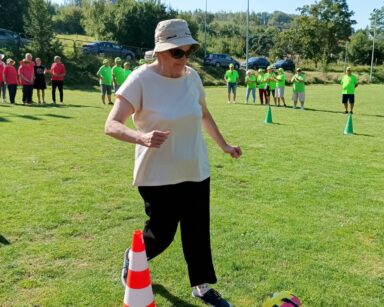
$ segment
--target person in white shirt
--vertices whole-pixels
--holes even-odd
[[[227,307],[231,305],[209,286],[217,281],[213,265],[210,242],[210,216],[209,211],[210,173],[207,149],[202,132],[203,128],[223,151],[236,159],[242,155],[240,147],[228,144],[224,139],[206,105],[204,87],[196,71],[187,65],[190,54],[199,48],[199,43],[192,38],[187,23],[179,18],[159,22],[155,31],[155,48],[156,60],[150,64],[145,64],[133,72],[116,93],[116,101],[106,121],[104,133],[119,140],[136,144],[135,162],[133,183],[138,189],[144,201],[146,214],[150,217],[145,224],[143,234],[148,259],[154,258],[166,249],[172,242],[179,223],[184,256],[187,264],[192,293],[196,297],[213,306]],[[122,274],[122,281],[124,286],[129,263],[128,248],[125,253]],[[124,123],[131,115],[137,130],[128,128]]]

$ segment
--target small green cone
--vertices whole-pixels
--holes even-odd
[[[265,119],[265,123],[267,124],[271,124],[272,122],[272,113],[270,105],[268,105],[268,107]]]
[[[349,114],[347,122],[344,130],[344,134],[349,135],[353,134],[353,129],[352,114]]]

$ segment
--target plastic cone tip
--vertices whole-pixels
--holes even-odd
[[[140,252],[145,251],[145,247],[144,243],[143,234],[141,230],[136,230],[133,235],[132,246],[132,248],[131,246],[133,252]]]
[[[352,117],[351,113],[348,117],[348,119],[344,130],[344,134],[353,134],[353,124]]]
[[[265,123],[272,123],[272,113],[270,105],[268,105],[267,113],[265,119]]]

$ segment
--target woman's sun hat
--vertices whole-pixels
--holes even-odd
[[[192,45],[192,48],[196,50],[200,47],[200,44],[195,40],[192,37],[186,21],[182,19],[170,19],[168,20],[160,21],[157,26],[155,32],[155,45],[154,52],[159,52],[168,50],[176,48],[187,45]]]

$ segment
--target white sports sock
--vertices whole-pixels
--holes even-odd
[[[203,296],[204,294],[210,290],[208,283],[205,283],[194,287],[195,293],[196,294],[199,296]]]

